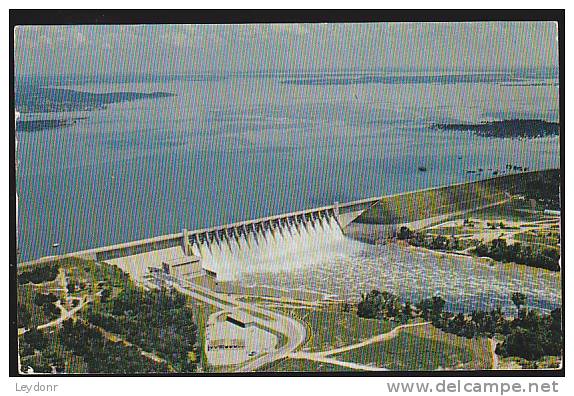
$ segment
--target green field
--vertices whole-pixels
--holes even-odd
[[[530,209],[529,199],[545,200],[538,209],[554,208],[559,200],[558,190],[560,177],[558,169],[541,171],[525,172],[495,177],[488,179],[443,187],[412,192],[384,197],[355,220],[355,223],[372,224],[395,224],[406,223],[437,216],[459,212],[468,212],[504,200],[511,195],[522,195],[528,198],[502,208],[506,213],[504,218],[516,220],[534,220],[540,218],[540,214],[520,213],[514,209]],[[492,215],[499,216],[501,209],[497,209],[493,212],[488,209],[478,212],[480,216],[490,220]]]
[[[331,356],[339,360],[383,367],[393,370],[429,371],[433,370],[461,368],[468,369],[489,369],[492,365],[488,339],[482,338],[472,340],[443,332],[430,325],[409,328],[402,331],[393,339],[379,343],[375,343],[359,348]]]
[[[558,233],[554,231],[539,230],[535,231],[528,231],[520,233],[514,235],[514,239],[521,242],[528,244],[536,245],[549,248],[555,249],[559,249],[560,239]]]
[[[469,229],[464,226],[442,226],[434,228],[427,230],[427,233],[434,235],[452,236],[463,237],[469,237],[474,234],[469,233]]]
[[[504,200],[506,196],[503,191],[504,178],[476,182],[402,194],[384,197],[375,205],[360,216],[355,222],[370,224],[398,224],[457,212],[470,210]]]
[[[528,222],[542,220],[545,216],[540,212],[531,212],[529,204],[527,201],[522,201],[514,199],[503,204],[473,212],[467,216],[469,217],[489,221],[503,221],[505,220],[519,222]]]
[[[287,309],[282,309],[282,312],[290,314],[308,325],[309,339],[302,349],[314,352],[323,351],[356,343],[377,335],[388,332],[398,325],[398,323],[380,320],[362,318],[357,316],[355,312],[343,312],[337,308],[313,309],[306,308],[293,310]]]
[[[259,371],[286,372],[333,372],[342,371],[344,372],[357,371],[350,368],[319,362],[301,359],[295,359],[287,358],[276,363],[269,367],[264,368]]]

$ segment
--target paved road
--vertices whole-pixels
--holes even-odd
[[[66,310],[59,302],[55,305],[60,309],[61,315],[56,319],[47,323],[37,326],[37,330],[41,330],[47,328],[57,326],[73,316],[86,305],[92,301],[89,297],[87,297],[76,307],[70,310]],[[29,329],[18,328],[18,335],[20,336],[29,331]]]
[[[422,326],[430,324],[432,322],[428,321],[427,322],[423,322],[408,324],[401,325],[396,327],[390,331],[370,338],[364,341],[354,344],[330,350],[326,351],[318,352],[313,353],[313,355],[321,356],[325,356],[332,355],[363,347],[370,344],[390,340],[397,336],[403,329],[408,328]]]
[[[406,328],[428,325],[432,322],[422,322],[417,323],[401,325],[386,333],[380,334],[358,343],[326,351],[318,352],[299,352],[290,354],[289,357],[295,359],[302,359],[335,365],[357,370],[370,371],[389,371],[385,368],[375,367],[352,362],[342,361],[328,356],[363,347],[370,344],[389,340],[397,336],[399,332]]]
[[[312,357],[305,353],[298,353],[290,356],[290,357],[296,359],[303,359],[315,361],[317,362],[330,364],[348,368],[356,370],[365,371],[389,371],[389,369],[350,362],[341,361],[336,359],[323,356],[317,356],[313,354]]]
[[[253,317],[253,321],[260,326],[284,335],[287,341],[283,346],[270,353],[258,357],[239,366],[236,371],[245,372],[254,371],[263,366],[285,357],[292,353],[305,342],[307,335],[307,330],[305,325],[290,317],[257,306],[253,304],[237,301],[231,297],[217,293],[188,281],[167,276],[169,277],[163,278],[172,282],[175,289],[191,297],[216,307],[223,310],[238,309],[242,310]],[[153,275],[156,279],[160,280],[166,275]],[[258,314],[262,316],[255,316]]]
[[[287,343],[282,347],[269,354],[260,357],[252,361],[241,367],[240,371],[254,371],[259,368],[272,362],[286,357],[304,343],[306,339],[307,331],[306,326],[291,317],[278,314],[277,313],[249,305],[250,310],[269,316],[272,320],[267,322],[267,326],[275,331],[285,335],[287,339]],[[246,303],[238,303],[241,305],[246,306]]]

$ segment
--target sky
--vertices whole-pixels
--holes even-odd
[[[553,22],[472,22],[460,23],[441,23],[275,24],[219,25],[143,25],[17,26],[14,31],[15,75],[51,75],[168,74],[180,74],[277,71],[403,70],[504,70],[520,68],[558,67],[558,39],[557,24]]]

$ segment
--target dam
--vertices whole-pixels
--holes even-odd
[[[81,251],[19,264],[22,267],[66,257],[78,257],[117,265],[129,272],[142,274],[149,267],[161,267],[162,263],[189,257],[200,263],[205,271],[224,278],[230,267],[269,266],[278,261],[295,261],[304,256],[317,253],[329,254],[330,246],[346,237],[366,242],[374,243],[395,236],[398,229],[404,225],[414,229],[421,228],[470,212],[498,205],[523,188],[532,178],[544,177],[544,172],[527,172],[498,177],[475,182],[465,183],[388,196],[377,197],[344,203],[335,203],[331,205],[197,230],[184,230],[178,233],[115,245]]]
[[[215,273],[222,273],[222,267],[229,263],[243,267],[253,262],[266,262],[270,264],[274,261],[294,261],[303,255],[309,253],[321,246],[325,246],[343,236],[341,228],[333,209],[322,209],[317,211],[292,214],[277,218],[257,220],[238,224],[232,227],[225,227],[199,233],[193,233],[190,237],[185,230],[183,240],[185,253],[196,255],[203,258],[204,268]]]
[[[144,271],[148,266],[159,267],[165,262],[190,257],[199,260],[203,269],[219,277],[231,266],[264,265],[273,265],[274,261],[287,261],[296,260],[304,254],[310,254],[344,237],[343,232],[344,228],[364,211],[376,203],[378,199],[370,199],[341,205],[337,203],[327,206],[213,227],[195,230],[182,230],[182,232],[136,241],[65,254],[57,258],[75,257],[118,265],[124,269],[127,261],[136,266],[142,266],[141,270],[127,271],[131,273]],[[56,256],[19,264],[19,267],[29,266],[56,259]]]

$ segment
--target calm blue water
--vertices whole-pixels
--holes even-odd
[[[553,121],[559,120],[558,88],[554,81],[531,77],[529,81],[539,85],[516,84],[503,78],[412,78],[400,85],[395,78],[375,78],[346,73],[343,79],[298,77],[279,75],[239,76],[203,81],[196,79],[146,82],[94,83],[62,86],[91,92],[160,91],[176,93],[174,97],[110,105],[107,109],[64,115],[88,117],[68,127],[19,135],[17,188],[19,196],[19,237],[22,260],[155,236],[189,229],[374,196],[476,179],[466,174],[466,169],[501,169],[508,162],[536,169],[559,167],[559,138],[524,140],[479,138],[469,133],[434,131],[428,125],[438,122],[470,122],[516,118],[537,118]],[[416,168],[423,163],[429,169],[425,174]],[[60,242],[58,250],[50,246]]]

